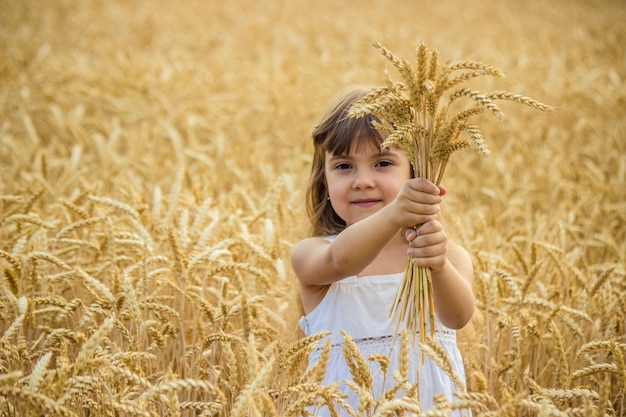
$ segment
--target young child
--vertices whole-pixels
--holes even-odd
[[[343,341],[340,330],[350,334],[366,360],[372,354],[391,355],[388,373],[385,379],[377,362],[369,363],[373,378],[373,394],[376,398],[394,383],[391,373],[398,368],[397,348],[391,349],[394,338],[395,321],[388,316],[409,257],[418,265],[431,268],[436,317],[436,340],[447,353],[456,374],[464,380],[462,359],[457,347],[455,330],[464,327],[472,316],[475,306],[472,288],[473,270],[470,257],[464,249],[449,242],[438,216],[446,190],[424,179],[413,178],[411,165],[406,155],[396,146],[380,149],[384,136],[371,126],[372,117],[346,118],[347,113],[353,103],[372,90],[359,87],[346,90],[313,132],[314,152],[310,181],[307,192],[307,207],[311,223],[311,236],[296,244],[292,253],[292,266],[299,280],[305,316],[300,319],[300,325],[307,336],[323,331],[331,331],[331,353],[324,384],[337,383],[348,396],[347,402],[356,411],[359,397],[342,381],[353,379],[341,351]],[[426,357],[421,364],[418,344],[411,344],[409,376],[413,384],[419,372],[419,397],[422,410],[433,407],[433,395],[441,393],[453,402],[453,392],[458,390],[449,376]],[[316,363],[320,352],[312,351],[309,364]]]

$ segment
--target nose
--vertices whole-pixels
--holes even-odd
[[[353,189],[369,189],[374,188],[375,184],[374,178],[372,174],[369,170],[356,170],[353,185]]]

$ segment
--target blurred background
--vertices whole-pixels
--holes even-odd
[[[266,317],[272,309],[277,316],[256,332],[261,350],[280,334],[286,344],[300,338],[298,289],[288,263],[290,246],[308,233],[303,197],[311,161],[310,133],[336,92],[351,84],[382,84],[385,69],[399,81],[393,66],[371,46],[376,41],[411,62],[421,41],[440,52],[441,61],[476,60],[502,69],[506,79],[478,79],[470,85],[482,91],[505,90],[526,95],[557,108],[548,114],[514,103],[502,103],[504,121],[487,114],[477,120],[493,153],[485,159],[468,150],[452,156],[444,181],[448,191],[446,211],[452,235],[469,250],[475,261],[479,313],[460,341],[468,360],[469,387],[481,391],[480,374],[501,405],[528,394],[528,374],[542,387],[573,388],[583,381],[574,371],[588,366],[577,353],[593,340],[618,342],[612,354],[617,371],[587,371],[614,383],[589,382],[614,409],[623,411],[624,385],[613,378],[623,374],[626,208],[626,4],[623,0],[431,1],[200,1],[0,0],[0,246],[3,271],[3,330],[7,343],[22,347],[22,360],[3,362],[6,374],[19,369],[28,375],[44,348],[36,342],[56,326],[77,326],[85,310],[68,322],[30,322],[26,346],[10,327],[21,315],[17,300],[23,296],[35,305],[48,295],[89,305],[95,295],[58,280],[60,271],[82,268],[110,290],[119,311],[130,308],[117,279],[148,256],[134,247],[150,247],[150,255],[163,258],[172,287],[153,289],[148,302],[162,302],[180,313],[180,323],[197,322],[202,314],[170,288],[205,288],[197,291],[217,312],[221,297],[241,304],[242,286],[207,292],[211,276],[234,279],[220,261],[226,255],[232,264],[246,262],[247,273],[262,278],[263,285],[250,278],[246,292],[257,303],[256,318]],[[193,376],[196,355],[180,358],[181,351],[218,330],[234,334],[252,331],[238,320],[225,326],[181,331],[162,346],[160,365],[143,375],[157,377],[173,357]],[[563,362],[555,363],[553,319],[566,348]],[[133,335],[142,342],[131,347],[148,350],[156,336],[150,332]],[[83,342],[75,341],[67,360],[73,361]],[[46,285],[27,277],[53,277]],[[36,262],[43,252],[56,261]],[[94,327],[78,327],[88,338]],[[606,359],[584,356],[591,364]],[[233,317],[241,321],[241,310],[232,310]]]

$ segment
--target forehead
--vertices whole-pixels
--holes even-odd
[[[379,155],[389,150],[381,148],[381,142],[377,140],[370,139],[353,140],[347,152],[348,155],[362,154],[371,155]]]
[[[346,153],[333,154],[328,151],[325,152],[325,157],[326,161],[337,159],[350,158],[355,157],[362,158],[360,157],[371,158],[388,157],[408,159],[408,158],[398,146],[392,145],[389,147],[381,148],[379,144],[370,142],[365,142],[357,143],[355,142]]]
[[[319,144],[322,150],[326,151],[334,155],[343,155],[347,154],[353,149],[357,149],[366,144],[372,144],[379,147],[384,139],[383,134],[373,127],[373,120],[371,114],[364,117],[354,118],[343,118],[332,125],[328,127],[328,131],[323,135],[324,139]]]
[[[326,152],[332,155],[345,155],[364,152],[372,153],[381,152],[381,145],[384,139],[382,135],[377,131],[368,129],[355,132],[352,137],[337,141],[326,148]]]

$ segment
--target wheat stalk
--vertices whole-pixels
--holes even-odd
[[[72,399],[77,398],[84,397],[98,391],[102,382],[99,378],[88,376],[76,376],[71,378],[64,384],[63,391],[63,395],[58,399],[57,403],[64,405],[72,402]]]
[[[258,401],[259,395],[262,391],[259,389],[265,384],[266,384],[274,364],[274,359],[272,356],[264,365],[254,377],[239,396],[233,407],[233,411],[231,415],[234,417],[248,415],[250,409],[254,409]]]
[[[109,288],[101,282],[93,277],[83,270],[78,268],[73,271],[81,280],[87,290],[93,293],[98,300],[103,299],[105,303],[113,304],[115,301],[115,299]]]
[[[82,347],[77,356],[73,366],[73,375],[75,376],[82,370],[89,360],[95,353],[103,339],[106,339],[113,326],[113,318],[106,318],[100,327],[90,337]]]
[[[131,216],[133,219],[137,220],[141,219],[139,213],[132,207],[128,204],[111,198],[105,197],[92,196],[88,196],[89,200],[112,208],[117,211],[123,212]]]
[[[451,362],[446,352],[440,344],[436,342],[433,338],[427,337],[424,343],[420,343],[420,349],[442,370],[448,375],[458,389],[462,391],[466,391],[466,385],[462,378],[455,372]]]
[[[114,401],[112,403],[114,410],[121,411],[123,415],[136,415],[144,417],[155,417],[156,413],[152,413],[145,410],[145,406],[142,404],[137,404],[133,401],[126,401],[122,402]]]
[[[3,222],[13,222],[18,224],[18,227],[21,227],[22,223],[29,223],[40,227],[46,229],[50,229],[48,230],[54,229],[54,224],[47,223],[40,219],[38,215],[34,214],[13,214],[3,219]]]
[[[0,250],[0,258],[4,258],[7,262],[11,264],[16,275],[20,275],[21,273],[22,267],[22,263],[17,259],[6,251]]]
[[[382,146],[398,145],[407,155],[413,166],[416,177],[426,178],[439,186],[451,154],[466,147],[473,147],[479,154],[487,155],[489,151],[479,127],[466,123],[470,118],[486,110],[502,119],[504,115],[496,104],[496,100],[514,101],[542,111],[549,111],[553,108],[522,95],[501,91],[485,94],[467,87],[458,88],[451,93],[448,102],[442,102],[443,94],[451,88],[482,75],[505,76],[499,69],[478,62],[464,61],[439,65],[439,54],[437,50],[431,50],[423,43],[417,47],[415,63],[412,67],[406,60],[397,57],[379,42],[373,46],[393,64],[402,77],[402,83],[396,83],[386,75],[386,86],[367,95],[355,103],[349,111],[349,117],[361,117],[366,114],[371,114],[379,119],[374,126],[388,135]],[[430,268],[415,267],[409,258],[395,300],[390,310],[390,316],[394,317],[398,311],[395,338],[400,323],[404,322],[414,335],[420,334],[420,342],[424,343],[427,327],[434,336],[435,328],[435,308],[433,300]],[[449,116],[450,107],[463,97],[475,103],[473,107]],[[450,78],[453,73],[460,70],[469,71]]]
[[[342,352],[350,371],[356,385],[363,388],[368,391],[372,388],[372,376],[366,359],[362,355],[351,335],[347,334],[345,331],[341,330],[341,335],[344,340],[344,343],[342,347]]]
[[[72,202],[65,199],[61,199],[61,204],[70,210],[74,213],[78,215],[81,219],[85,220],[89,218],[89,214],[84,210],[80,207]]]
[[[27,297],[23,296],[15,300],[17,309],[18,315],[9,327],[2,336],[1,340],[9,340],[10,337],[20,329],[25,318],[27,313],[29,301]]]
[[[420,405],[416,402],[409,399],[404,398],[400,398],[387,402],[378,408],[372,417],[382,417],[400,415],[405,415],[409,412],[411,416],[421,417],[425,416],[425,415]]]
[[[38,388],[42,382],[43,377],[50,361],[52,354],[51,352],[47,352],[42,355],[35,365],[28,380],[28,385],[27,389],[31,392],[36,392]]]
[[[66,407],[60,405],[55,401],[47,396],[37,392],[31,392],[25,389],[18,387],[14,387],[0,386],[0,394],[4,397],[10,398],[15,400],[15,404],[27,404],[30,411],[38,411],[42,413],[42,415],[51,415],[65,417],[77,417],[77,414]]]
[[[277,374],[280,375],[287,371],[291,371],[295,370],[300,362],[317,346],[319,341],[328,336],[331,332],[320,332],[300,339],[296,342],[285,352],[279,357],[277,369]],[[310,374],[311,380],[316,381],[319,377],[319,373],[325,373],[326,369],[325,365],[319,364],[321,365],[313,365],[306,374]],[[323,363],[327,361],[328,352],[322,355],[323,352],[330,349],[330,344],[327,349],[324,345],[318,363]]]

